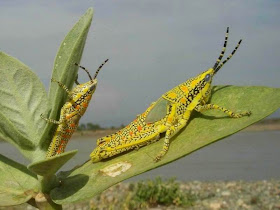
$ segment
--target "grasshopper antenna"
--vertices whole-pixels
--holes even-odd
[[[227,43],[228,41],[229,27],[227,27],[227,29],[226,33],[223,47],[219,57],[218,58],[214,66],[213,67],[214,71],[215,70],[221,61],[223,57],[226,50]]]
[[[242,38],[238,43],[237,45],[230,55],[221,63],[219,65],[215,70],[216,73],[229,59],[230,61],[230,59],[235,53],[240,45],[242,41]]]
[[[104,65],[109,59],[106,59],[99,67],[96,72],[93,79],[97,79],[96,78],[99,72]]]
[[[89,72],[86,68],[82,66],[77,63],[74,64],[79,67],[85,71],[86,71],[86,72],[88,75],[91,81],[92,79],[92,78]]]

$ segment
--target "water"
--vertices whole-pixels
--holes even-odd
[[[181,159],[169,164],[129,179],[129,181],[133,181],[157,177],[158,175],[166,178],[175,177],[179,180],[185,181],[198,180],[209,180],[251,180],[274,179],[280,179],[280,131],[264,131],[262,132],[241,132],[218,142],[203,148]],[[79,150],[78,154],[65,165],[61,170],[68,170],[75,166],[84,162],[89,159],[89,154],[95,146],[95,141],[92,137],[87,139],[79,140],[78,141],[72,140],[67,147],[67,151],[75,149]],[[24,164],[28,164],[28,161],[21,156],[16,149],[7,143],[0,143],[0,153],[12,159]]]

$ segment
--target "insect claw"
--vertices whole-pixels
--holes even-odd
[[[248,111],[244,113],[248,116],[249,116],[253,113],[250,111]]]
[[[154,160],[154,162],[157,162],[161,160],[161,156],[157,156]]]
[[[134,149],[137,151],[140,149],[140,146],[137,145]]]

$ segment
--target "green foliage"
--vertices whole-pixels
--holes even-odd
[[[195,201],[195,197],[189,192],[185,192],[181,191],[179,183],[174,180],[176,179],[170,179],[164,182],[159,176],[155,180],[151,180],[145,181],[140,182],[135,185],[131,183],[131,188],[135,188],[134,191],[134,195],[130,198],[132,198],[129,203],[129,209],[140,209],[144,207],[155,207],[159,205],[170,206],[168,205],[182,206],[186,207],[191,205]]]
[[[28,169],[36,174],[43,176],[49,176],[54,174],[69,160],[76,154],[78,150],[74,150],[72,151],[66,152],[62,154],[46,159],[42,160],[43,161],[38,161],[29,165],[28,164]]]
[[[44,159],[46,151],[50,143],[56,125],[48,124],[40,118],[40,114],[47,115],[50,109],[51,111],[50,119],[58,119],[58,114],[66,99],[66,92],[56,84],[51,84],[49,96],[50,102],[48,100],[47,94],[43,85],[37,76],[25,65],[16,59],[0,51],[0,89],[1,93],[0,112],[0,137],[16,146],[24,156],[33,162]],[[52,77],[71,87],[77,75],[77,66],[74,65],[75,62],[79,62],[80,60],[92,17],[94,11],[90,8],[87,12],[71,30],[63,41],[58,52],[54,65],[53,73]]]
[[[0,158],[0,176],[1,180],[0,189],[0,206],[7,205],[16,205],[32,199],[32,203],[43,208],[54,208],[59,209],[60,207],[52,202],[47,194],[42,194],[38,196],[40,201],[35,203],[34,199],[39,192],[49,193],[51,187],[57,186],[58,182],[54,174],[63,165],[78,151],[72,151],[48,160],[44,160],[46,151],[51,141],[53,133],[56,128],[56,125],[48,124],[40,118],[40,113],[46,115],[50,112],[50,118],[54,119],[58,119],[59,112],[66,99],[66,93],[57,85],[51,84],[50,89],[49,98],[43,85],[37,76],[25,65],[16,59],[0,51],[0,90],[1,94],[0,107],[0,138],[16,146],[21,153],[32,162],[28,168],[9,159],[1,155]],[[66,36],[61,45],[55,60],[52,77],[71,88],[76,77],[78,68],[74,63],[79,63],[81,58],[87,35],[92,19],[93,13],[93,9],[89,9]]]
[[[87,129],[90,130],[96,130],[101,129],[100,125],[91,123],[87,123]]]
[[[0,154],[0,202],[0,206],[4,206],[17,205],[26,202],[34,196],[39,190],[38,183],[36,175],[27,169],[26,166],[20,164],[8,158],[7,158]]]
[[[98,124],[89,123],[85,124],[81,123],[78,127],[78,130],[81,131],[89,130],[94,131],[103,129],[105,128],[103,128]]]
[[[174,180],[176,179],[162,180],[161,178],[157,178],[152,180],[146,180],[138,182],[126,183],[122,183],[114,186],[103,192],[99,195],[89,200],[90,201],[79,202],[75,207],[85,208],[89,208],[93,210],[102,209],[109,209],[113,210],[124,209],[148,209],[152,208],[165,209],[184,209],[194,204],[200,198],[188,189],[184,187],[182,189],[183,184]],[[64,205],[66,209],[72,207],[74,207],[72,203],[68,205]]]
[[[44,152],[40,148],[40,135],[46,124],[40,117],[40,113],[47,113],[49,109],[48,106],[47,94],[43,85],[37,76],[25,65],[16,59],[0,51],[0,90],[1,94],[0,107],[0,138],[16,146],[25,157],[32,161],[36,161],[44,156]]]
[[[82,131],[86,130],[86,125],[82,123],[78,126],[77,130]]]

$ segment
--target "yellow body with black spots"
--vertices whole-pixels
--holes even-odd
[[[138,148],[157,141],[160,137],[160,133],[165,133],[164,143],[163,148],[155,158],[155,161],[159,161],[167,152],[170,144],[170,138],[180,131],[184,127],[185,127],[193,111],[201,112],[210,109],[217,109],[222,111],[231,117],[236,118],[247,116],[251,114],[248,110],[247,112],[236,113],[232,111],[214,104],[207,104],[211,95],[211,85],[213,77],[224,64],[229,60],[239,47],[241,39],[230,55],[223,61],[221,61],[225,52],[228,38],[228,27],[227,29],[224,44],[224,46],[219,57],[213,67],[203,72],[196,77],[190,79],[179,85],[162,95],[157,101],[152,103],[148,109],[142,114],[138,115],[136,119],[124,128],[114,134],[101,138],[97,140],[97,146],[90,155],[92,162],[96,162],[113,156],[132,149],[138,149]]]
[[[55,82],[68,93],[68,99],[61,109],[59,122],[55,120],[46,118],[41,115],[42,119],[43,119],[50,123],[58,124],[57,128],[47,152],[46,157],[49,158],[59,154],[63,153],[68,142],[72,135],[75,131],[77,129],[80,118],[84,115],[97,85],[97,80],[96,78],[99,71],[102,67],[108,60],[108,58],[97,70],[95,74],[94,78],[92,78],[88,71],[84,67],[80,66],[79,67],[86,71],[90,79],[87,83],[79,84],[77,80],[75,81],[77,85],[73,90],[69,91],[67,87],[63,84],[53,79],[52,78],[52,82]]]

